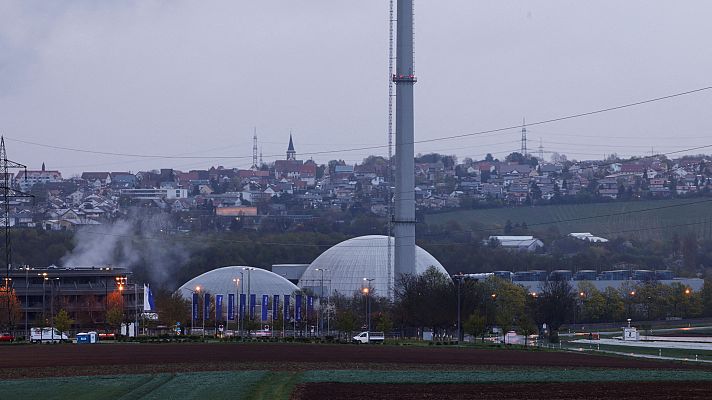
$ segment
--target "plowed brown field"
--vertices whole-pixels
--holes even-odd
[[[341,399],[358,400],[391,399],[463,400],[467,399],[496,400],[561,400],[590,399],[597,400],[644,399],[648,400],[697,399],[709,399],[712,392],[712,382],[624,382],[607,382],[605,383],[547,383],[525,384],[430,384],[426,385],[370,384],[311,383],[298,385],[292,395],[292,400],[337,400]]]
[[[683,364],[621,358],[586,354],[540,351],[499,350],[456,348],[392,346],[374,345],[258,344],[118,344],[74,345],[59,345],[0,346],[0,378],[62,375],[89,375],[94,374],[246,369],[352,369],[357,368],[380,369],[415,369],[436,365],[443,369],[477,369],[491,366],[504,367],[568,367],[669,369],[700,368]]]

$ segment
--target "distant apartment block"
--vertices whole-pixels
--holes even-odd
[[[154,200],[167,199],[171,200],[176,199],[188,199],[188,189],[162,188],[149,188],[147,189],[122,189],[120,192],[121,195],[135,200]]]

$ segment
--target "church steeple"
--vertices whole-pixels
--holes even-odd
[[[43,161],[42,165],[41,170],[44,172],[46,168],[45,169],[45,164]]]
[[[293,140],[290,132],[290,137],[289,142],[288,149],[286,153],[287,157],[287,160],[296,160],[296,152],[293,144]]]

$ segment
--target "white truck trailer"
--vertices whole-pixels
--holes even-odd
[[[43,328],[31,328],[31,335],[30,339],[31,343],[58,343],[62,342],[69,341],[69,339],[67,335],[59,332],[56,328],[47,327]]]
[[[354,342],[359,343],[381,343],[385,340],[385,336],[384,332],[365,332],[360,333],[352,338]]]

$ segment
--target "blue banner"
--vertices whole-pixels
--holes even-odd
[[[235,320],[235,309],[234,305],[235,299],[235,295],[233,294],[228,294],[228,303],[227,310],[228,314],[227,318],[230,322],[231,321]]]
[[[223,309],[222,311],[223,303],[223,295],[220,294],[215,296],[215,320],[218,321],[223,321]]]
[[[239,317],[241,320],[244,319],[245,314],[246,310],[246,296],[244,293],[239,295]]]
[[[297,294],[296,296],[295,294],[295,320],[299,322],[301,321],[302,317],[302,296],[301,294]]]
[[[284,296],[283,317],[285,321],[289,321],[291,320],[290,309],[290,295],[286,294]]]
[[[307,304],[306,319],[308,320],[310,316],[313,312],[314,300],[313,296],[309,295],[308,297],[307,295]]]
[[[203,319],[207,319],[209,318],[210,310],[211,296],[209,293],[205,293],[204,296]]]
[[[268,303],[269,299],[269,295],[264,294],[263,296],[262,294],[261,314],[261,320],[264,322],[268,320],[268,311],[269,307]]]
[[[198,293],[193,293],[192,296],[192,317],[193,321],[194,321],[198,320],[199,306],[199,297]]]
[[[252,319],[253,319],[255,315],[256,303],[256,294],[250,294],[249,303],[249,318]]]
[[[278,295],[274,295],[273,297],[272,312],[272,319],[273,321],[277,319],[279,319],[279,306],[280,296]]]

